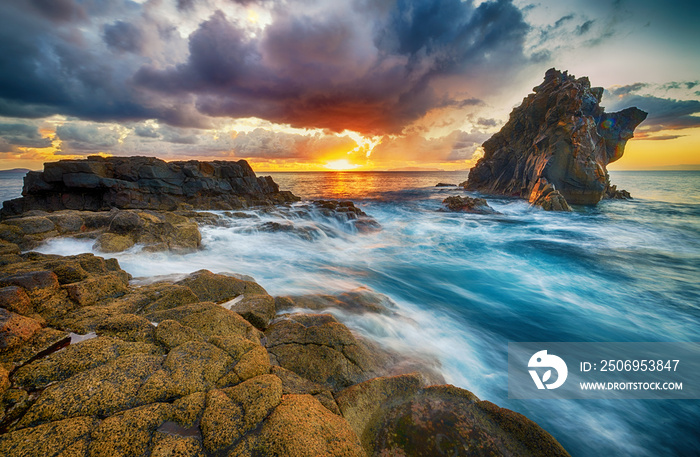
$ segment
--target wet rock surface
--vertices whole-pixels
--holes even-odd
[[[465,188],[487,193],[521,197],[548,210],[567,210],[569,205],[594,205],[604,198],[610,184],[606,166],[622,157],[627,140],[633,137],[633,131],[648,115],[637,108],[628,108],[616,113],[605,113],[600,104],[604,88],[592,87],[587,77],[577,78],[551,68],[546,72],[544,82],[523,100],[522,104],[511,112],[510,119],[502,129],[483,144],[485,154],[470,171]]]
[[[143,249],[149,251],[163,251],[186,252],[198,249],[201,245],[201,235],[196,218],[189,212],[183,212],[192,217],[187,217],[176,213],[150,210],[125,210],[113,209],[103,212],[65,210],[48,213],[41,211],[33,211],[28,214],[42,214],[46,216],[29,216],[25,215],[5,217],[0,224],[0,239],[18,244],[22,249],[33,249],[43,241],[56,237],[70,237],[95,240],[93,245],[96,250],[105,253],[120,252],[131,248],[138,244]],[[36,220],[43,221],[37,229]]]
[[[463,445],[501,455],[567,455],[550,435],[522,416],[477,399],[467,391],[449,386],[425,387],[435,381],[429,366],[424,372],[391,377],[401,365],[401,355],[383,349],[359,337],[330,314],[317,311],[334,310],[351,313],[393,313],[395,306],[388,298],[364,288],[336,295],[272,297],[255,281],[200,270],[178,280],[137,285],[116,261],[87,254],[65,257],[32,253],[4,244],[16,261],[0,267],[0,455],[52,456],[65,455],[98,456],[131,455],[255,456],[268,455],[302,456],[435,455],[444,450],[468,456]]]
[[[165,210],[169,211],[194,208],[226,210],[294,201],[300,200],[289,192],[281,191],[271,177],[257,177],[246,160],[201,162],[197,161],[183,161],[167,162],[151,157],[109,157],[91,156],[86,159],[61,161],[46,164],[42,172],[29,172],[25,177],[23,197],[6,202],[1,212],[2,216],[17,215],[33,210],[54,211],[66,210],[93,211],[104,211],[112,208]],[[40,232],[47,230],[49,226],[45,218],[38,218],[24,225],[24,230]]]
[[[457,212],[464,212],[476,214],[496,214],[497,212],[490,207],[485,199],[481,198],[474,198],[466,196],[450,196],[443,200],[443,204],[447,210]]]

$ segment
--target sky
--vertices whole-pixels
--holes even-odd
[[[256,171],[441,169],[466,171],[481,156],[481,144],[504,125],[511,110],[542,81],[546,69],[556,68],[579,77],[588,76],[593,86],[605,87],[602,105],[611,113],[634,105],[650,113],[612,169],[645,169],[700,165],[700,14],[700,2],[644,0],[491,0],[24,0],[0,1],[0,170],[21,167],[40,170],[44,162],[95,155],[147,155],[169,160],[248,160]]]

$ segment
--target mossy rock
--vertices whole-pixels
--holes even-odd
[[[246,293],[255,294],[266,294],[265,290],[255,282],[242,280],[231,276],[215,274],[207,270],[200,270],[191,274],[186,278],[177,282],[176,284],[188,287],[197,295],[200,301],[204,302],[209,301],[217,303],[221,303],[229,301],[238,296]]]
[[[365,343],[354,336],[347,327],[340,323],[330,314],[296,314],[285,316],[269,327],[265,334],[267,338],[266,348],[277,364],[333,391],[339,391],[349,386],[377,376],[381,373],[388,360],[380,350],[371,350]]]
[[[95,415],[106,416],[137,406],[137,393],[146,380],[161,367],[162,357],[137,353],[122,356],[108,363],[78,374],[62,382],[50,385],[40,395],[35,403],[21,420],[17,428],[32,426],[68,417],[91,416]]]
[[[569,456],[554,438],[530,420],[521,415],[508,410],[503,410],[488,402],[482,402],[469,391],[449,385],[420,388],[420,375],[405,375],[391,378],[374,379],[347,389],[337,395],[337,401],[344,416],[350,425],[362,439],[363,446],[369,455],[401,455],[405,456],[448,455],[507,455],[530,456]]]
[[[160,322],[169,319],[175,320],[183,325],[195,329],[206,339],[216,336],[223,336],[238,335],[259,343],[260,337],[260,332],[238,314],[213,303],[203,302],[186,305],[166,310],[149,313],[144,316],[151,322]]]
[[[114,273],[110,273],[99,276],[95,276],[76,283],[68,284],[63,286],[71,299],[80,306],[88,306],[96,304],[98,301],[123,295],[128,292],[127,282],[123,278]]]
[[[169,349],[172,349],[189,341],[202,342],[203,338],[197,331],[189,327],[184,326],[176,321],[168,319],[160,322],[154,331],[154,337],[156,341]]]
[[[97,239],[93,247],[95,249],[101,252],[108,253],[113,253],[122,252],[129,249],[135,245],[134,241],[131,237],[114,233],[102,233]]]
[[[91,433],[98,421],[92,417],[76,417],[49,423],[8,433],[0,437],[0,455],[8,456],[33,456],[86,455],[87,444]]]
[[[13,380],[16,386],[34,390],[42,388],[51,383],[63,381],[81,372],[89,370],[114,360],[121,356],[134,353],[158,355],[158,348],[152,345],[141,343],[129,343],[116,338],[108,337],[98,337],[85,340],[75,344],[71,344],[62,351],[56,352],[32,362],[17,369],[13,375]]]
[[[310,395],[285,395],[280,404],[263,423],[260,428],[247,435],[230,451],[229,456],[236,457],[249,457],[265,455],[283,455],[289,457],[310,457],[323,456],[346,457],[367,457],[357,436],[344,419],[328,411],[320,402]]]
[[[276,312],[275,302],[274,298],[266,294],[244,294],[242,299],[230,307],[231,310],[235,311],[258,329],[264,331],[275,316]]]
[[[234,444],[247,433],[257,427],[281,401],[282,393],[281,381],[273,375],[262,375],[249,380],[234,387],[221,390],[211,390],[207,396],[207,405],[202,418],[201,424],[204,446],[210,452],[217,452]]]
[[[119,314],[106,319],[96,327],[96,333],[101,336],[113,336],[125,341],[136,342],[146,342],[150,343],[154,342],[154,335],[155,327],[144,317],[133,314]]]
[[[160,425],[173,417],[173,406],[166,403],[156,403],[131,409],[105,419],[91,432],[91,441],[89,445],[89,455],[93,457],[111,457],[115,455],[134,456],[147,455],[150,447],[153,436]]]
[[[41,328],[22,344],[14,348],[2,351],[0,351],[0,365],[11,372],[14,368],[25,364],[31,360],[39,356],[53,351],[69,343],[69,333],[51,328]]]

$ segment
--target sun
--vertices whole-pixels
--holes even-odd
[[[340,159],[336,160],[330,161],[323,166],[326,168],[332,170],[340,171],[351,170],[359,167],[362,165],[354,164],[350,163],[347,159]]]

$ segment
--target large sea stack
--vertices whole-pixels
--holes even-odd
[[[168,162],[152,157],[110,157],[90,156],[86,159],[61,161],[47,164],[42,172],[29,172],[25,178],[22,198],[6,201],[2,210],[4,216],[21,214],[31,210],[55,211],[66,210],[101,211],[113,208],[126,209],[174,210],[186,208],[229,210],[256,205],[266,205],[300,200],[290,192],[281,191],[271,177],[258,177],[246,161],[180,161]]]
[[[562,210],[570,209],[568,204],[595,205],[608,193],[613,197],[616,191],[610,184],[606,166],[622,157],[627,140],[633,137],[633,130],[646,118],[647,113],[635,107],[612,113],[605,113],[600,104],[603,93],[603,87],[591,87],[588,77],[577,78],[551,68],[545,75],[544,82],[523,100],[522,104],[511,112],[509,120],[501,130],[483,144],[485,154],[471,170],[465,187],[469,190],[476,190],[486,193],[519,196],[547,209]]]

